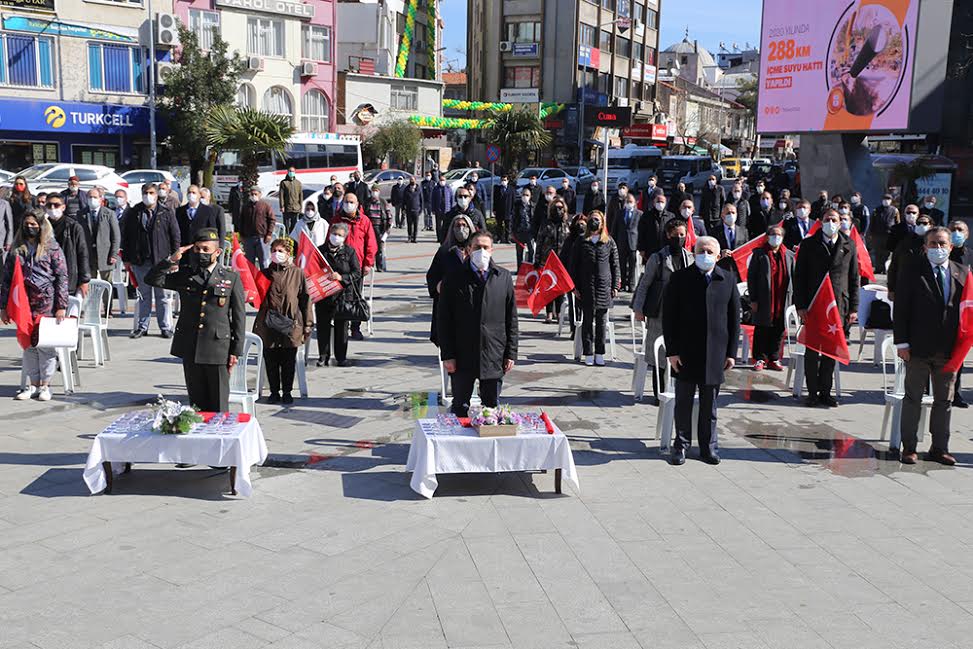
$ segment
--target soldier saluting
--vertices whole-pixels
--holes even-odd
[[[182,304],[171,349],[173,355],[182,359],[187,390],[191,404],[203,411],[224,412],[228,410],[229,374],[243,350],[245,338],[245,299],[241,281],[237,273],[219,263],[220,240],[216,229],[206,228],[198,232],[192,245],[182,247],[152,268],[145,279],[151,285],[179,292]]]

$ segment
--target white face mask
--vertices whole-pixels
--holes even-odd
[[[526,195],[522,195],[521,199],[524,204],[529,204],[530,202],[530,196]]]
[[[758,193],[762,193],[765,189],[765,186],[761,184],[756,186],[756,190]]]
[[[470,199],[467,197],[461,197],[456,199],[456,202],[459,207],[464,210],[467,209],[470,203]]]
[[[250,195],[250,197],[249,198],[252,203],[255,203],[259,201],[260,199],[259,195]]]
[[[769,235],[768,238],[768,242],[771,247],[776,248],[782,245],[783,239],[782,235]]]
[[[724,216],[724,221],[727,226],[732,227],[735,225],[737,217],[736,213],[729,213]]]
[[[626,202],[626,209],[630,212],[634,211],[636,208],[636,203],[634,202]]]
[[[157,200],[157,195],[143,194],[143,202],[145,205],[150,207],[155,205]]]
[[[200,201],[203,205],[210,205],[210,198],[206,197],[202,197],[201,196]]]
[[[187,193],[187,200],[190,205],[194,205],[198,204],[200,199],[198,194],[194,192]]]
[[[686,207],[680,209],[681,216],[688,221],[692,217],[693,213],[693,209]]]
[[[358,209],[357,203],[343,202],[343,210],[346,214],[350,215],[356,213]]]
[[[739,200],[742,196],[742,192],[738,190],[736,190],[732,192],[732,196],[733,196],[735,200]]]
[[[771,205],[771,201],[767,199],[761,199],[760,204],[762,208],[766,210],[770,209]]]
[[[509,183],[505,180],[504,180],[500,182],[502,187],[507,187]]]
[[[380,197],[380,192],[379,191],[375,191],[371,192],[372,199],[378,200]]]
[[[475,249],[470,255],[470,259],[474,266],[481,271],[485,271],[489,266],[491,255],[490,251],[482,249]]]
[[[851,203],[856,206],[860,204],[862,202],[861,201],[860,197],[856,196],[852,196],[851,199]]]
[[[288,253],[281,251],[274,251],[272,254],[272,260],[276,263],[282,265],[288,261],[289,257]]]
[[[167,197],[168,193],[166,189],[160,188],[158,191],[158,196],[163,199]]]
[[[708,184],[710,188],[715,188],[716,186],[716,181],[714,180],[710,180],[709,179]]]
[[[88,204],[91,211],[99,211],[102,205],[101,199],[95,198],[89,198]]]
[[[716,256],[707,252],[702,253],[695,254],[695,263],[698,268],[705,272],[712,270],[715,266],[716,262]]]
[[[46,213],[49,219],[57,220],[61,218],[63,214],[63,208],[47,208]]]
[[[337,247],[341,246],[345,242],[345,237],[340,235],[334,234],[329,235],[329,240],[332,246]]]
[[[830,238],[834,237],[838,233],[839,229],[839,224],[832,221],[827,221],[822,223],[822,230],[825,235]]]
[[[599,190],[599,186],[596,184],[592,184],[591,186],[591,190],[594,192],[596,192]]]
[[[123,208],[123,209],[127,207],[127,199],[118,197],[116,199],[116,203],[119,208]]]
[[[795,215],[798,219],[805,220],[808,218],[807,210],[804,207],[795,209]]]
[[[890,207],[891,205],[891,200],[885,199],[882,200],[882,205],[885,207]]]
[[[915,224],[919,214],[911,213],[906,212],[905,215],[905,220],[907,224],[911,225]]]
[[[844,215],[850,214],[849,213],[849,209],[847,208],[839,208],[838,210],[839,214]]]
[[[304,211],[305,219],[308,220],[315,220],[317,216],[317,214],[315,210],[311,209],[308,209]]]
[[[655,209],[660,212],[664,211],[666,207],[666,202],[662,201],[659,201],[654,203]]]
[[[843,219],[840,223],[840,231],[847,233],[851,231],[852,226],[851,222]]]
[[[624,188],[619,188],[618,191],[618,196],[624,198],[627,194],[627,190]]]
[[[924,236],[929,230],[929,225],[916,225],[914,229],[915,234],[920,236]]]
[[[934,209],[935,207],[935,203],[933,202],[925,202],[923,206],[927,209]]]
[[[782,210],[786,210],[788,206],[788,203],[785,201],[783,201],[779,203],[779,208]]]
[[[547,202],[549,202],[553,201],[556,195],[557,194],[545,194],[545,199],[546,197]]]

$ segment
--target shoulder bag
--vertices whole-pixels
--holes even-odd
[[[334,318],[337,320],[342,320],[364,322],[370,320],[370,311],[367,303],[362,296],[360,288],[356,282],[353,282],[343,289],[337,296],[337,303]]]

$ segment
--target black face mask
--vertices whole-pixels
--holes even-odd
[[[593,232],[596,232],[600,230],[601,223],[599,220],[595,220],[589,223],[589,230]]]
[[[40,228],[35,226],[36,227],[25,227],[25,234],[31,238],[35,238],[39,236]]]
[[[686,237],[682,236],[678,236],[674,237],[670,237],[668,241],[669,248],[675,251],[685,247]]]
[[[187,264],[191,269],[201,270],[207,268],[212,264],[215,253],[205,253],[194,251],[186,253]]]

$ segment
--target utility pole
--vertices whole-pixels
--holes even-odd
[[[158,166],[157,155],[156,116],[156,76],[155,53],[155,33],[152,0],[147,0],[149,35],[149,116],[150,140],[150,167],[155,170]]]

